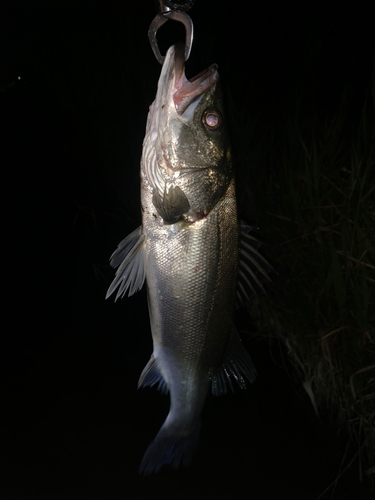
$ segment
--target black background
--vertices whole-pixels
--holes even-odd
[[[251,337],[252,325],[243,314],[237,319],[246,331],[244,339],[259,372],[259,378],[247,391],[217,399],[210,396],[203,413],[200,452],[190,469],[174,472],[167,469],[147,479],[136,474],[144,451],[158,430],[168,410],[168,398],[151,389],[136,391],[137,380],[152,351],[145,291],[115,303],[103,299],[114,274],[107,261],[119,241],[140,224],[139,195],[139,162],[148,107],[154,98],[160,69],[147,41],[147,29],[157,10],[154,1],[130,2],[116,0],[16,1],[2,3],[0,13],[0,98],[3,223],[2,236],[4,289],[1,359],[2,408],[1,441],[2,458],[0,491],[3,499],[48,499],[189,498],[269,499],[278,496],[301,500],[315,499],[336,479],[346,448],[346,439],[323,420],[318,420],[302,388],[281,365],[285,354],[281,347]],[[353,109],[361,105],[370,82],[374,50],[373,20],[364,2],[230,1],[198,0],[189,13],[194,22],[195,37],[191,58],[186,65],[188,78],[216,61],[231,108],[254,117],[261,109],[271,122],[277,121],[298,88],[314,100],[314,106],[324,115],[335,107],[344,88],[351,90]],[[366,484],[358,485],[357,469],[352,467],[337,484],[335,498],[362,499],[370,497]],[[169,26],[160,33],[162,50],[184,34],[178,26]]]

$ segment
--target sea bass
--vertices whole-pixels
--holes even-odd
[[[233,325],[233,312],[238,274],[242,280],[236,294],[244,301],[251,295],[255,283],[262,285],[251,266],[267,278],[267,273],[261,265],[265,262],[257,251],[258,241],[245,230],[241,245],[235,193],[235,181],[227,126],[224,113],[217,66],[213,65],[189,81],[185,76],[184,46],[178,44],[169,48],[162,68],[155,100],[150,107],[143,146],[141,165],[141,197],[142,225],[121,242],[111,258],[111,265],[119,268],[107,294],[107,298],[118,288],[116,299],[127,292],[131,295],[142,287],[146,278],[150,321],[153,341],[153,352],[139,379],[139,387],[158,385],[159,390],[170,393],[170,411],[158,434],[146,451],[140,467],[140,473],[147,475],[168,464],[176,468],[181,463],[189,465],[198,446],[201,412],[210,388],[215,395],[223,394],[232,387],[231,376],[244,388],[244,376],[253,382],[256,370]]]

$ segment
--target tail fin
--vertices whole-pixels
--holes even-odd
[[[176,470],[182,461],[183,466],[188,466],[191,462],[197,450],[199,442],[200,426],[199,422],[192,431],[187,433],[184,429],[177,430],[172,428],[169,424],[167,418],[154,440],[151,442],[144,455],[139,470],[139,474],[146,476],[158,472],[163,465],[170,465]]]

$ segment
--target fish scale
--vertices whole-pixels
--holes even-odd
[[[128,291],[130,295],[141,288],[146,280],[151,331],[153,340],[153,352],[139,379],[139,387],[157,385],[160,390],[170,394],[170,410],[159,432],[146,451],[140,466],[140,473],[148,475],[167,465],[177,468],[181,462],[186,466],[190,463],[198,447],[201,412],[210,387],[215,395],[225,394],[228,387],[233,389],[231,376],[242,388],[246,387],[244,377],[253,382],[256,371],[233,325],[232,317],[238,276],[242,281],[237,293],[241,302],[247,302],[256,286],[263,288],[257,276],[258,270],[267,278],[268,274],[261,265],[267,263],[252,245],[260,242],[246,234],[250,228],[245,228],[244,242],[240,246],[240,226],[238,222],[234,178],[229,140],[216,64],[189,81],[184,73],[184,45],[176,45],[167,50],[154,103],[150,106],[141,160],[141,193],[142,225],[121,242],[111,258],[111,264],[118,269],[106,297],[117,291],[116,299]]]

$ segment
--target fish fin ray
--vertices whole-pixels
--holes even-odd
[[[228,386],[233,392],[232,377],[242,390],[246,388],[245,376],[252,384],[256,377],[256,370],[249,354],[244,347],[236,330],[233,326],[232,334],[231,338],[224,361],[218,372],[212,380],[212,393],[216,396],[223,395],[228,392]]]
[[[118,245],[117,249],[113,253],[110,258],[110,265],[114,268],[118,267],[123,261],[130,250],[138,241],[142,234],[142,225],[141,225],[131,233],[124,238]]]
[[[238,308],[246,304],[250,304],[252,297],[266,292],[263,285],[265,282],[270,283],[272,281],[269,275],[270,272],[275,272],[270,263],[259,253],[258,248],[262,245],[261,241],[248,233],[254,228],[241,222],[240,248],[238,272],[238,277],[236,307]]]
[[[258,229],[254,227],[247,224],[242,221],[241,222],[241,227],[240,225],[241,233],[241,241],[243,240],[248,242],[253,247],[257,249],[261,246],[263,245],[263,243],[252,235],[249,233],[254,229]]]
[[[269,272],[274,270],[270,263],[259,253],[257,249],[253,248],[250,244],[242,240],[240,247],[243,254],[245,258],[249,259],[254,265],[258,271],[259,271],[263,274],[267,281],[271,281],[271,280],[268,274]]]
[[[147,387],[147,386],[151,387],[158,384],[157,389],[161,391],[162,394],[168,394],[168,386],[156,364],[155,359],[153,355],[151,355],[150,359],[143,370],[140,376],[138,383],[138,388]]]
[[[142,288],[145,278],[145,272],[144,235],[142,231],[142,225],[120,242],[116,250],[112,255],[110,261],[111,266],[115,268],[118,267],[115,277],[110,286],[105,297],[108,298],[118,288],[115,300],[125,295],[129,289],[128,296],[130,296]]]
[[[169,416],[167,418],[154,440],[151,442],[144,455],[140,465],[139,474],[146,476],[159,471],[162,466],[169,465],[177,469],[181,462],[185,467],[190,464],[197,450],[199,442],[200,426],[199,422],[193,430],[188,433],[184,430],[175,429],[169,422]]]
[[[177,186],[172,186],[167,190],[165,187],[163,196],[161,196],[157,190],[153,195],[152,202],[160,216],[161,216],[166,224],[172,224],[178,221],[184,213],[188,212],[190,208],[190,205],[183,191]]]

